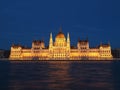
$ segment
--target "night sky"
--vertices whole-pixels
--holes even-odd
[[[10,46],[15,43],[20,44],[31,47],[31,44],[33,40],[39,40],[43,39],[45,41],[45,45],[47,46],[49,41],[49,35],[51,31],[53,34],[53,40],[59,31],[59,28],[62,27],[62,31],[66,36],[68,31],[70,33],[71,43],[71,45],[72,45],[76,46],[77,44],[78,38],[82,39],[86,39],[88,37],[90,44],[90,46],[94,46],[92,47],[99,45],[102,41],[102,43],[106,43],[110,42],[112,48],[119,48],[120,46],[120,9],[119,0],[0,0],[0,48],[3,49],[10,49]]]

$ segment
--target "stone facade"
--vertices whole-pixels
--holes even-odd
[[[111,49],[111,48],[110,44],[102,44],[97,47],[93,48],[90,48],[89,45],[89,41],[87,40],[79,40],[77,44],[77,48],[71,48],[70,43],[70,36],[68,32],[67,37],[66,39],[65,35],[64,35],[61,30],[56,36],[55,39],[55,41],[53,41],[52,33],[50,33],[49,47],[47,48],[46,49],[44,41],[41,41],[37,40],[32,42],[32,48],[27,48],[20,45],[12,45],[11,48],[10,58],[11,60],[14,59],[22,59],[20,60],[29,59],[48,59],[46,60],[55,59],[74,59],[91,58],[112,58]]]

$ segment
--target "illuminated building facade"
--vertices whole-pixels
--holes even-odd
[[[112,58],[111,49],[111,48],[110,44],[102,44],[97,47],[93,48],[91,48],[90,49],[88,40],[79,40],[77,44],[77,47],[75,48],[71,48],[70,43],[70,36],[68,32],[67,37],[66,39],[65,35],[64,35],[61,30],[56,36],[55,39],[55,41],[53,41],[52,33],[50,33],[49,47],[47,48],[46,49],[44,41],[41,41],[37,40],[32,42],[32,48],[27,48],[20,45],[12,45],[11,48],[10,58],[11,60],[18,59],[24,60],[25,59],[39,59],[39,60],[43,59],[47,60],[54,59],[79,59],[88,58],[86,59],[93,58],[97,59],[104,58]]]

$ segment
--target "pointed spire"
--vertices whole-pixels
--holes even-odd
[[[70,37],[68,32],[67,35],[67,49],[70,50]]]
[[[59,32],[62,32],[62,26],[60,26]]]
[[[70,42],[70,37],[68,32],[67,35],[67,42]]]
[[[52,35],[52,31],[50,34],[50,42],[52,43],[53,42]]]
[[[50,38],[52,38],[52,31],[50,34]]]
[[[68,38],[69,36],[69,31],[68,33]]]
[[[53,45],[52,33],[50,33],[50,38],[49,43],[49,47],[50,49]]]

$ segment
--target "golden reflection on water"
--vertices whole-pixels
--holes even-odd
[[[73,80],[72,79],[70,76],[69,71],[70,67],[70,63],[65,62],[61,62],[57,63],[51,62],[49,66],[50,69],[52,69],[51,73],[50,71],[49,74],[50,78],[49,78],[51,82],[49,83],[48,87],[51,89],[56,89],[58,90],[61,89],[59,90],[63,89],[67,89],[68,88],[70,83],[72,82],[69,82]]]
[[[9,78],[8,79],[8,86],[9,90],[48,90],[70,90],[75,90],[79,88],[81,90],[113,90],[113,79],[112,75],[113,73],[111,69],[111,64],[109,63],[91,63],[93,62],[88,63],[74,62],[61,61],[59,62],[27,62],[23,63],[19,62],[15,63],[11,63],[9,72],[8,73]]]
[[[10,71],[9,75],[10,77],[9,82],[9,86],[7,86],[11,89],[9,90],[25,89],[42,89],[44,88],[49,89],[51,90],[56,89],[58,90],[62,88],[64,89],[66,88],[68,90],[67,88],[69,87],[70,81],[72,81],[72,77],[71,79],[69,75],[70,63],[64,62],[60,62],[54,63],[56,62],[43,63],[41,64],[42,66],[40,70],[40,66],[38,62],[38,64],[34,63],[33,67],[31,64],[32,63],[22,63],[16,62],[18,63],[13,63],[15,64],[10,66]]]

